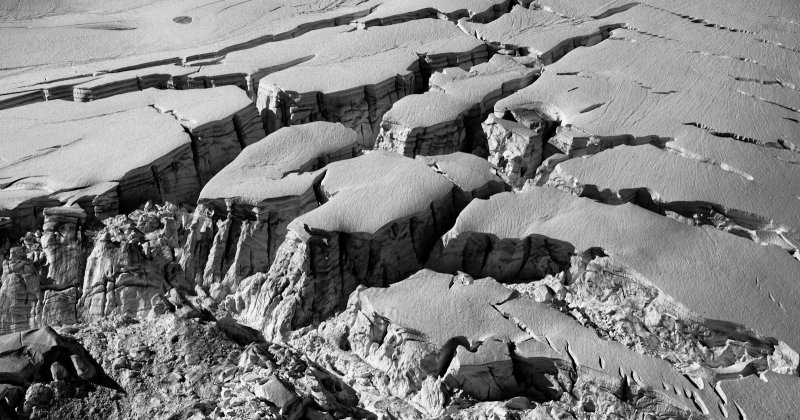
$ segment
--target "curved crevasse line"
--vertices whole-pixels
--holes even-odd
[[[615,205],[631,203],[661,215],[675,219],[694,226],[709,226],[766,245],[774,245],[786,250],[796,257],[800,254],[798,247],[788,236],[793,236],[792,231],[770,219],[761,215],[711,202],[699,200],[691,201],[665,201],[658,192],[646,187],[635,187],[616,190],[592,184],[585,184],[569,175],[560,173],[557,168],[549,176],[545,185],[566,191],[578,196],[589,198],[606,204]]]
[[[646,6],[678,17],[689,21],[693,23],[700,24],[707,27],[723,30],[735,33],[743,33],[755,35],[755,32],[744,29],[731,27],[721,24],[709,21],[703,18],[693,16],[674,12],[664,8],[645,3],[641,6]]]
[[[539,54],[538,57],[545,65],[551,65],[558,61],[570,52],[579,47],[591,47],[611,37],[611,33],[614,29],[625,28],[626,24],[618,23],[598,27],[596,32],[590,34],[579,36],[566,38],[550,49]],[[490,47],[490,49],[502,54],[511,55],[527,56],[532,54],[529,48],[523,46],[505,43],[497,40],[488,39],[477,34],[473,34],[476,38],[485,43]],[[461,27],[465,32],[470,33],[465,28]]]
[[[778,139],[774,142],[757,139],[741,135],[736,133],[722,132],[718,131],[712,127],[706,125],[698,122],[688,122],[683,125],[696,127],[704,130],[715,137],[730,138],[743,142],[765,147],[784,149],[800,153],[800,149],[794,144],[783,139]]]
[[[746,96],[748,96],[760,101],[766,103],[776,106],[791,112],[800,113],[800,109],[787,105],[782,104],[747,92],[740,89],[736,89],[736,92]]]
[[[675,145],[670,142],[667,142],[664,147],[665,151],[676,154],[682,157],[692,159],[704,163],[716,166],[723,170],[740,176],[747,181],[753,181],[754,177],[748,173],[723,162],[695,153],[683,147]]]
[[[368,28],[374,26],[384,26],[402,23],[408,21],[428,18],[439,19],[445,19],[455,23],[462,19],[467,19],[474,22],[488,23],[498,18],[509,11],[515,2],[510,0],[507,0],[501,3],[496,3],[481,11],[476,11],[465,8],[452,11],[448,13],[442,11],[434,7],[423,8],[415,11],[411,11],[401,14],[366,20],[357,20],[356,23],[359,28]],[[374,11],[380,6],[377,6],[372,10]]]
[[[591,17],[597,20],[602,19],[627,11],[640,4],[639,2],[633,2],[618,7],[610,8],[604,12],[598,15]]]

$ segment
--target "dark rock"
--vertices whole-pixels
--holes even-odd
[[[53,390],[45,384],[37,383],[30,386],[26,392],[25,397],[25,403],[33,407],[44,406],[49,405],[52,400],[53,400],[54,394]]]

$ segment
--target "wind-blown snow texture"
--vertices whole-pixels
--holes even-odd
[[[800,6],[796,1],[584,0],[300,0],[54,1],[0,3],[0,392],[0,419],[79,419],[321,419],[792,418],[800,409],[800,68]]]

